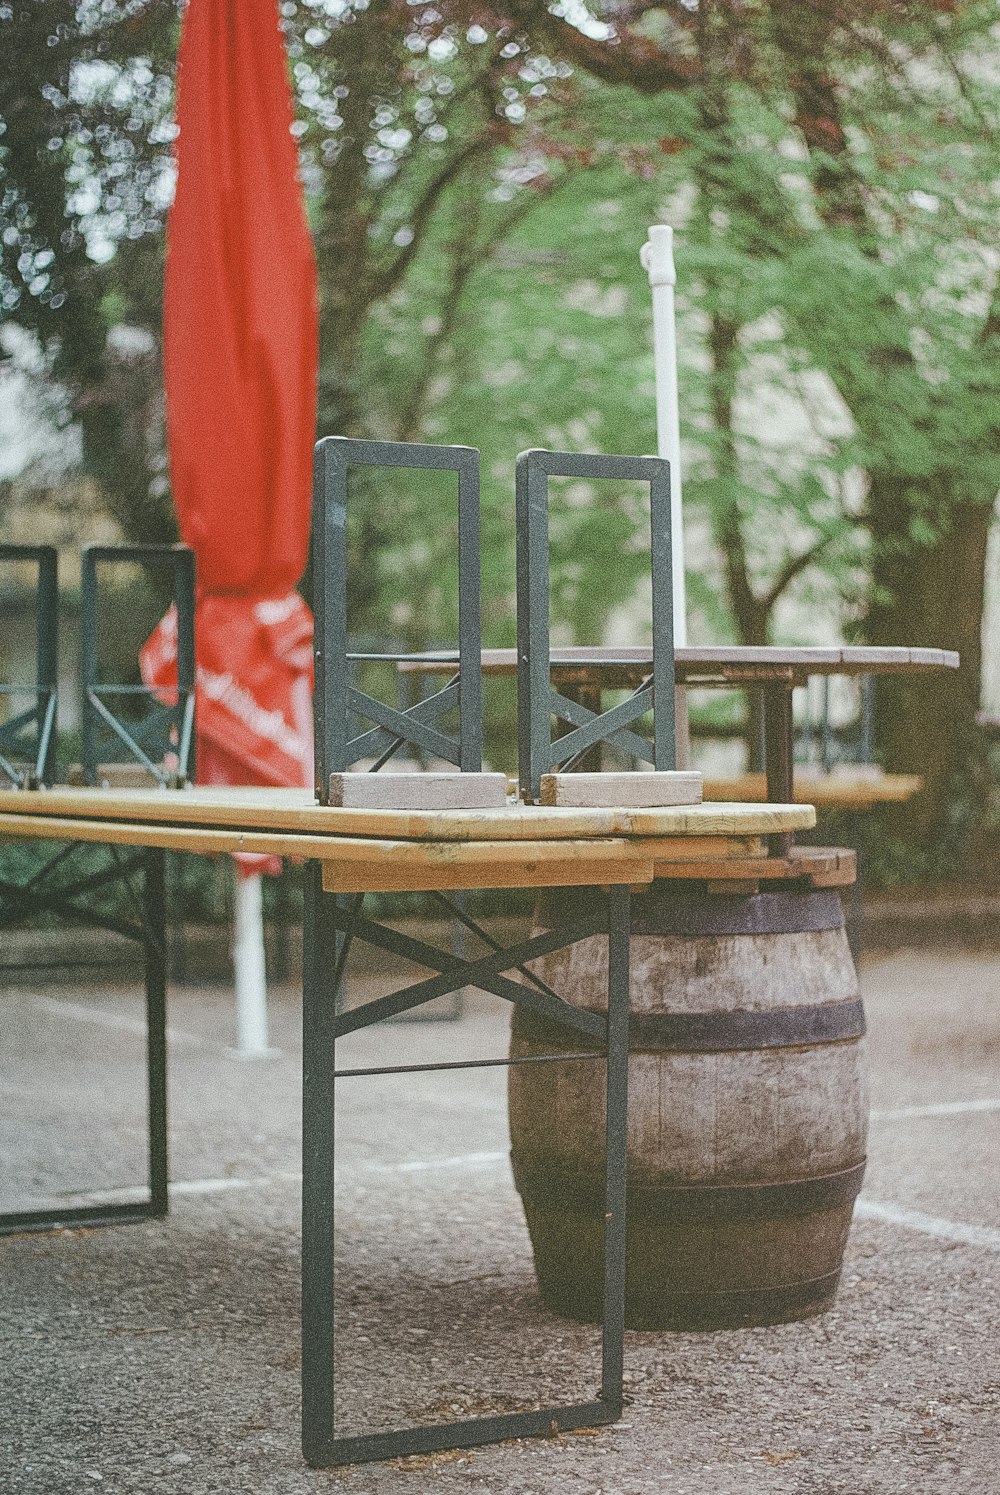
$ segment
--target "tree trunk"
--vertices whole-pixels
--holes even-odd
[[[870,501],[874,542],[873,596],[864,625],[867,640],[874,645],[944,647],[961,653],[959,671],[879,679],[876,695],[876,738],[884,767],[891,772],[919,773],[925,779],[925,791],[902,811],[885,813],[885,830],[905,841],[929,867],[953,865],[973,824],[975,809],[985,804],[983,749],[974,721],[980,701],[986,554],[993,513],[992,504],[954,500],[937,508],[943,516],[933,542],[922,544],[901,538],[908,534],[913,497],[897,474],[873,474]]]

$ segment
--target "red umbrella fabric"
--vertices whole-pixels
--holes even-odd
[[[295,590],[307,558],[318,355],[317,276],[292,135],[292,99],[276,0],[190,0],[182,28],[178,69],[177,191],[168,221],[164,319],[164,355],[170,471],[181,536],[196,551],[198,583],[196,623],[198,772],[201,783],[312,785],[312,615]],[[175,684],[175,622],[168,613],[142,651],[143,675],[150,684]]]

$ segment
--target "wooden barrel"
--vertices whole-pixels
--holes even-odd
[[[835,1298],[853,1207],[864,1174],[867,1118],[864,1018],[838,894],[830,890],[777,891],[739,897],[675,891],[676,884],[657,883],[633,899],[626,1320],[634,1328],[713,1328],[792,1321],[823,1311]],[[510,1068],[509,1093],[513,1172],[525,1208],[542,1296],[549,1308],[585,1321],[600,1319],[603,1276],[604,1062],[590,1060]],[[607,941],[592,938],[535,962],[534,970],[566,1001],[596,1010],[606,1007]],[[514,1009],[511,1057],[581,1048],[580,1035]],[[596,893],[567,890],[542,896],[536,918],[540,928],[550,926]]]

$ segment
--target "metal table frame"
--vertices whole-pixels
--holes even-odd
[[[147,771],[155,784],[188,780],[194,733],[194,553],[186,546],[91,546],[82,549],[82,707],[84,778],[96,784],[101,748],[114,743]],[[153,848],[133,849],[107,844],[101,866],[92,866],[97,849],[92,843],[74,842],[68,830],[67,842],[22,879],[0,876],[0,930],[11,930],[44,913],[78,927],[106,931],[127,939],[142,952],[146,1025],[147,1200],[10,1211],[0,1214],[0,1233],[126,1223],[164,1217],[168,1209],[167,1057],[166,1052],[166,899],[165,852]],[[99,591],[98,566],[110,563],[167,564],[172,570],[178,619],[178,686],[176,703],[160,704],[151,688],[100,683],[98,641]],[[50,784],[54,763],[58,607],[56,553],[51,547],[7,547],[0,552],[1,559],[38,561],[38,634],[37,657],[39,737],[36,778]],[[104,698],[145,697],[151,708],[138,728],[121,723]],[[167,775],[148,755],[172,744],[179,758],[175,774]],[[125,909],[101,907],[101,897],[115,887],[125,894]],[[53,969],[59,962],[43,961],[0,965],[0,970]]]
[[[458,958],[343,908],[336,897],[322,891],[321,869],[315,863],[308,868],[305,912],[303,998],[302,1435],[305,1460],[316,1467],[371,1461],[607,1424],[620,1418],[623,1398],[624,1274],[628,1061],[630,894],[628,887],[611,888],[605,910],[477,959]],[[527,1411],[347,1436],[338,1431],[335,1418],[334,1147],[334,1100],[337,1081],[366,1075],[537,1062],[576,1062],[602,1058],[607,1061],[605,1266],[600,1391],[593,1401],[555,1405]],[[438,1064],[337,1070],[335,1056],[336,1037],[368,1026],[470,984],[545,1014],[550,1020],[604,1043],[603,1049],[522,1060],[490,1059]],[[338,964],[340,941],[348,934],[436,970],[440,973],[354,1010],[337,1013],[331,994],[331,973]],[[571,1007],[524,969],[526,962],[594,935],[606,935],[609,944],[608,1017]],[[503,974],[514,968],[529,978],[525,985]]]
[[[628,887],[613,888],[604,910],[502,950],[457,902],[436,893],[458,922],[481,938],[491,952],[477,959],[446,952],[363,916],[363,894],[345,898],[324,891],[320,867],[308,868],[304,927],[303,1058],[302,1429],[304,1457],[315,1467],[370,1461],[613,1422],[621,1414],[624,1317],[624,1231],[628,1058],[630,895]],[[594,1401],[350,1436],[340,1434],[335,1418],[334,1101],[337,1080],[365,1075],[549,1061],[576,1062],[606,1058],[606,1218],[601,1390]],[[404,742],[415,743],[469,773],[482,768],[483,714],[481,673],[479,451],[468,448],[327,438],[316,445],[314,500],[314,597],[316,614],[315,753],[320,803],[328,803],[330,774],[346,770],[361,757],[377,753],[376,772]],[[453,471],[459,478],[459,651],[457,675],[440,691],[403,712],[350,687],[347,624],[347,491],[349,470],[355,466]],[[543,1014],[591,1040],[580,1054],[337,1071],[336,1038],[402,1014],[472,985]],[[571,1007],[526,967],[529,961],[597,934],[609,941],[608,1017]],[[345,1012],[338,1002],[348,951],[357,938],[438,973],[388,996]],[[555,456],[552,472],[613,462],[612,476],[644,477],[661,498],[665,468],[658,461],[641,467],[620,460]],[[450,738],[429,725],[453,705],[459,708],[458,736]],[[367,716],[377,727],[351,738],[350,715]],[[547,531],[543,553],[531,567],[537,583],[545,565],[544,592],[547,619]],[[531,473],[554,454],[528,453]],[[644,699],[633,711],[638,717],[649,707]],[[548,694],[546,622],[546,706]]]
[[[318,779],[325,803],[330,773],[347,771],[361,758],[376,757],[376,771],[407,743],[456,765],[463,773],[482,770],[483,719],[480,659],[480,453],[476,448],[329,437],[316,443],[314,468],[313,561],[317,676],[326,682],[316,690],[315,720],[317,743],[322,743],[325,777]],[[401,711],[353,686],[348,663],[387,656],[349,653],[347,525],[348,477],[352,468],[414,469],[456,473],[458,478],[459,649],[456,675],[440,690]],[[456,706],[459,713],[458,735],[446,734],[432,723]],[[375,723],[369,730],[350,736],[352,715]]]
[[[541,777],[555,767],[573,768],[595,744],[608,741],[660,771],[676,768],[669,463],[658,458],[624,457],[532,449],[519,454],[516,468],[518,750],[521,796],[527,803],[538,799]],[[556,476],[641,482],[649,486],[652,607],[652,652],[649,672],[629,699],[606,711],[595,711],[552,686],[550,671],[549,478]],[[632,724],[651,711],[653,716],[652,741],[632,730]],[[552,716],[568,724],[570,730],[553,745],[551,733]]]
[[[112,755],[146,771],[154,783],[176,787],[188,782],[193,771],[195,687],[195,554],[188,546],[172,545],[83,546],[81,585],[81,712],[84,782],[97,785],[101,767]],[[176,701],[164,702],[154,687],[101,681],[99,638],[100,592],[98,567],[122,564],[169,567],[172,574],[177,623],[177,674]],[[114,701],[145,702],[146,713],[140,722],[127,724],[111,709]],[[176,765],[168,769],[164,764],[168,750],[176,754]]]
[[[33,564],[38,568],[35,594],[36,632],[36,677],[33,685],[0,684],[0,696],[34,695],[35,705],[0,724],[0,774],[17,788],[33,788],[51,781],[55,774],[58,640],[58,556],[56,547],[3,544],[0,548],[0,563]],[[28,761],[21,771],[13,760],[23,757]]]
[[[0,1214],[0,1235],[34,1230],[92,1227],[161,1218],[167,1215],[168,1147],[167,1124],[165,852],[151,848],[134,851],[110,845],[104,867],[74,874],[73,858],[82,851],[92,856],[96,848],[90,843],[68,841],[23,882],[0,878],[0,930],[12,930],[40,913],[51,913],[79,927],[108,931],[132,941],[142,952],[145,985],[148,1170],[148,1200],[134,1202],[75,1205],[38,1210],[17,1210]],[[94,895],[116,884],[125,888],[132,917],[110,912],[104,915],[93,904]],[[4,964],[0,970],[52,969],[56,962]]]

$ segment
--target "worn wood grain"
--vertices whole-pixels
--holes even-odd
[[[493,856],[444,860],[430,856],[426,860],[409,862],[393,854],[374,864],[327,859],[322,862],[323,888],[330,893],[387,892],[444,890],[614,886],[624,884],[636,889],[647,887],[652,880],[653,865],[627,843],[590,841],[587,856],[571,859],[557,855],[559,843],[517,843],[518,856],[510,856],[512,843],[495,843]]]
[[[799,767],[796,771],[793,791],[795,802],[813,804],[816,808],[864,809],[878,804],[906,802],[923,788],[923,780],[919,776],[886,774],[875,771],[848,771],[813,775]],[[765,802],[768,795],[765,774],[746,774],[732,778],[707,778],[703,787],[706,802],[726,801]]]
[[[727,862],[731,859],[757,860],[767,856],[766,844],[762,837],[693,837],[642,837],[641,842],[645,850],[658,861],[667,864],[705,860],[722,860]]]
[[[288,832],[318,836],[389,837],[393,839],[484,840],[579,839],[595,836],[744,837],[812,827],[816,814],[809,805],[705,804],[685,807],[642,809],[584,809],[515,805],[494,810],[412,811],[342,809],[317,805],[308,790],[194,788],[179,790],[106,790],[61,787],[35,791],[0,791],[0,814],[54,816],[196,827],[201,826],[272,834]]]
[[[703,777],[699,771],[639,772],[581,772],[542,774],[540,788],[540,802],[542,806],[647,808],[696,804],[701,802]]]
[[[332,807],[368,810],[436,810],[505,808],[507,801],[507,780],[505,775],[497,773],[401,772],[397,773],[382,771],[378,773],[351,772],[331,774],[329,784],[329,802]]]
[[[652,880],[653,863],[639,841],[593,838],[584,841],[498,842],[456,842],[374,840],[367,838],[336,838],[119,821],[71,819],[44,816],[20,817],[0,813],[0,839],[46,839],[150,847],[203,854],[246,852],[318,860],[325,868],[325,884],[329,891],[390,891],[477,887],[487,888],[646,884]]]
[[[699,858],[695,856],[656,860],[655,871],[656,878],[672,880],[713,881],[719,879],[748,879],[765,882],[805,880],[815,887],[848,887],[857,879],[857,855],[853,850],[838,848],[795,847],[787,855],[714,857]]]

